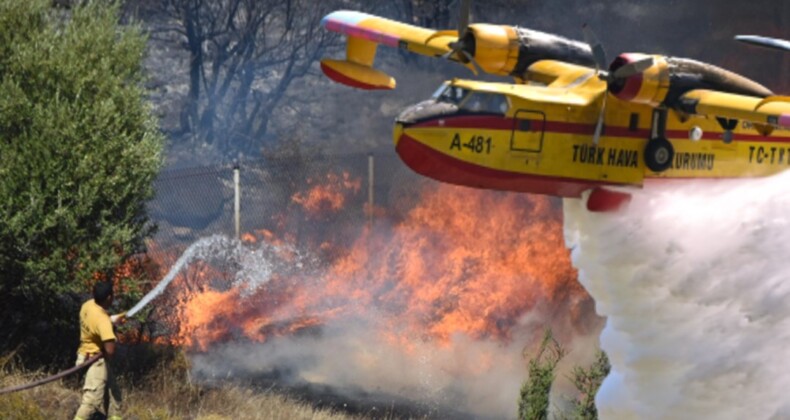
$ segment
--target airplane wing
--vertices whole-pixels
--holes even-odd
[[[419,54],[433,56],[440,56],[451,51],[449,44],[458,40],[457,30],[439,31],[423,28],[360,12],[343,10],[332,12],[323,18],[322,24],[326,29],[353,37],[396,48],[401,48]]]
[[[337,60],[325,59],[321,61],[321,68],[327,76],[340,83],[364,89],[391,89],[395,87],[395,80],[384,73],[372,68],[378,44],[399,48],[419,54],[431,56],[441,56],[452,51],[449,44],[458,40],[457,30],[439,31],[423,28],[360,12],[343,10],[332,12],[323,18],[322,25],[328,30],[347,35],[346,60]]]
[[[687,92],[680,97],[678,108],[682,111],[691,114],[711,116],[731,120],[745,120],[759,125],[779,128],[790,129],[790,96],[769,96],[765,98],[761,98],[710,90],[698,89]]]
[[[321,68],[327,76],[340,83],[364,89],[393,89],[396,81],[388,75],[372,67],[378,45],[382,44],[426,56],[447,58],[466,66],[476,73],[482,71],[491,74],[522,78],[530,65],[545,59],[556,60],[595,68],[595,62],[589,45],[555,35],[513,26],[479,23],[471,24],[461,23],[458,30],[432,30],[375,16],[360,12],[343,10],[334,12],[324,17],[322,24],[325,28],[348,36],[345,60],[325,59],[321,61]]]

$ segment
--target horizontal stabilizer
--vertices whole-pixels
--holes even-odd
[[[320,64],[321,68],[325,75],[334,81],[352,87],[369,90],[390,90],[395,88],[396,84],[395,79],[383,72],[364,65],[349,61],[341,60],[323,59]]]

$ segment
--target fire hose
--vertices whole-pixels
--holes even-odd
[[[100,353],[86,360],[85,362],[81,364],[59,373],[30,383],[10,387],[2,389],[0,389],[0,395],[16,392],[36,387],[59,379],[74,373],[80,370],[88,367],[94,363],[102,357],[104,356]]]
[[[86,360],[81,364],[51,376],[44,378],[25,384],[0,389],[0,395],[7,394],[29,389],[52,382],[77,372],[90,366],[104,356],[100,352]],[[146,296],[128,312],[110,316],[112,324],[114,324],[137,312],[157,294],[161,292],[161,288],[153,291]]]
[[[34,381],[30,383],[0,389],[0,395],[11,393],[33,388],[57,380],[86,368],[90,366],[104,356],[100,352],[86,360],[81,364],[51,376]],[[129,314],[127,313],[117,314],[110,317],[112,323],[114,324],[122,320]]]

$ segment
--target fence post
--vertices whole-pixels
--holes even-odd
[[[235,161],[233,169],[234,179],[234,210],[235,232],[235,237],[240,240],[240,176],[239,165],[238,161]]]
[[[368,157],[368,218],[368,227],[372,228],[373,219],[374,203],[374,158],[372,154],[369,154]]]

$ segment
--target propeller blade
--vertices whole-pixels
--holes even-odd
[[[760,36],[752,35],[738,35],[734,37],[738,41],[754,45],[788,51],[790,51],[790,41],[779,39]]]
[[[467,58],[468,54],[458,54],[464,52],[464,45],[462,41],[455,42],[450,42],[447,46],[451,49],[440,57],[444,59],[449,59],[465,63],[469,62]]]
[[[604,90],[603,94],[603,98],[598,120],[595,129],[593,137],[593,143],[598,146],[600,137],[602,131],[606,106],[606,101],[608,96],[608,92]]]
[[[593,56],[596,62],[597,70],[607,68],[607,62],[605,50],[599,40],[595,34],[589,27],[586,23],[582,27],[583,32],[586,43],[590,46]]]
[[[458,33],[459,39],[462,39],[466,32],[468,28],[470,17],[471,0],[462,0],[461,4],[460,11],[458,26]]]
[[[462,49],[461,48],[460,53],[469,61],[467,62],[472,64],[472,70],[475,75],[477,75],[481,72],[483,72],[482,68],[479,65],[472,55],[470,54],[466,51]]]
[[[457,40],[448,44],[450,50],[441,56],[442,58],[457,61],[464,64],[472,63],[471,69],[476,76],[480,70],[482,71],[478,64],[473,57],[466,49],[467,47],[464,41],[467,30],[468,30],[471,0],[461,0],[461,1],[458,25]]]
[[[629,63],[620,67],[612,73],[613,78],[627,78],[634,75],[641,73],[651,67],[654,63],[653,57],[648,57],[648,58]]]

